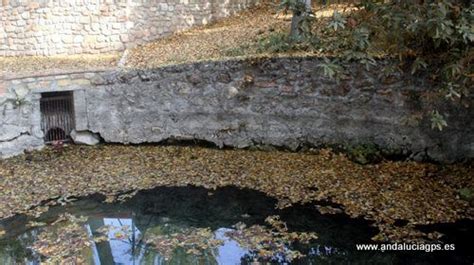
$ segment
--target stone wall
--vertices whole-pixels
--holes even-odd
[[[74,91],[75,123],[77,130],[87,130],[87,115],[85,108],[84,89],[91,89],[91,80],[93,80],[102,74],[101,72],[78,72],[65,74],[12,78],[14,79],[0,79],[0,157],[6,157],[21,153],[26,150],[35,149],[41,149],[44,145],[44,133],[41,128],[41,120],[40,103],[41,93],[46,92]]]
[[[379,76],[376,71],[367,71],[359,65],[353,65],[349,76],[337,82],[323,76],[317,66],[321,62],[316,58],[280,58],[274,59],[243,60],[199,63],[166,67],[154,70],[120,72],[116,71],[85,73],[7,80],[0,84],[4,91],[3,98],[12,98],[6,103],[0,103],[2,121],[11,121],[0,126],[0,151],[3,157],[14,154],[30,146],[40,146],[42,133],[38,130],[39,110],[35,101],[42,91],[74,90],[77,130],[88,130],[99,134],[106,142],[127,143],[154,143],[169,139],[205,140],[220,146],[246,147],[258,144],[279,146],[294,149],[303,146],[335,145],[348,146],[370,143],[396,154],[410,156],[415,159],[429,159],[442,162],[449,162],[474,157],[474,107],[461,107],[457,104],[442,104],[436,107],[449,116],[449,127],[441,131],[431,129],[429,118],[424,115],[433,109],[428,102],[434,92],[427,80],[398,75]],[[17,94],[25,95],[27,104],[16,106],[13,102]],[[24,144],[18,144],[18,137],[34,137],[34,144],[22,139]],[[16,127],[14,120],[21,116],[22,123]],[[16,150],[9,149],[15,140]],[[380,68],[385,63],[379,62]]]
[[[230,15],[255,4],[259,0],[230,0],[226,1],[210,0],[76,0],[72,1],[60,0],[4,0],[4,7],[0,1],[0,56],[42,55],[42,56],[89,53],[93,54],[120,51],[138,44],[144,43],[193,26],[206,24],[213,20]]]

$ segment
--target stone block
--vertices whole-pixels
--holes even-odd
[[[91,20],[89,16],[81,16],[79,19],[79,23],[84,24],[88,24],[92,21]]]
[[[100,136],[97,134],[87,131],[79,131],[73,130],[70,135],[75,144],[92,145],[96,145],[100,143]]]
[[[72,80],[72,82],[71,83],[76,85],[83,86],[89,86],[91,84],[90,80],[82,78],[83,79],[78,79]]]
[[[6,86],[4,82],[0,82],[0,97],[5,95],[7,91]]]
[[[28,9],[33,10],[38,9],[40,6],[41,5],[37,2],[29,2],[28,5]]]
[[[76,43],[82,43],[84,41],[84,37],[79,35],[75,36],[74,37],[73,42]]]
[[[72,83],[73,82],[69,79],[62,79],[57,81],[57,85],[60,87],[66,87],[71,85]]]
[[[74,42],[74,37],[71,35],[65,35],[63,36],[62,37],[62,42],[64,42],[66,44],[70,44]]]
[[[129,36],[126,34],[121,34],[120,37],[120,41],[125,42],[129,42]]]

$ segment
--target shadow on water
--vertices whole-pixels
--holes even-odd
[[[18,216],[0,222],[0,227],[7,231],[7,235],[0,239],[0,264],[39,264],[43,257],[30,249],[40,234],[47,226],[28,229],[27,224],[32,221],[51,224],[64,212],[87,217],[85,227],[91,235],[96,235],[103,226],[116,227],[106,232],[106,241],[93,243],[90,260],[94,264],[250,264],[256,259],[256,253],[242,246],[236,241],[226,236],[226,231],[232,231],[234,225],[240,222],[248,225],[266,225],[265,220],[268,216],[279,215],[291,231],[316,232],[319,238],[307,244],[294,244],[286,246],[307,255],[303,258],[295,260],[290,264],[472,264],[474,258],[467,248],[473,232],[472,221],[467,221],[462,226],[461,233],[456,228],[456,224],[444,225],[440,227],[422,227],[426,230],[441,229],[447,234],[445,241],[459,243],[459,250],[428,253],[421,251],[404,252],[357,251],[356,244],[371,243],[370,238],[378,232],[367,221],[360,219],[352,219],[343,214],[322,215],[316,210],[314,205],[298,205],[282,210],[275,209],[276,201],[259,192],[228,187],[211,191],[203,188],[191,187],[163,188],[141,191],[131,198],[121,203],[105,204],[104,197],[96,195],[81,199],[63,206],[52,207],[38,218]],[[163,234],[181,231],[187,228],[210,228],[215,238],[223,240],[223,244],[214,250],[215,255],[206,258],[181,251],[174,251],[172,258],[166,261],[161,254],[147,245],[142,239],[151,234]],[[276,264],[289,264],[281,254],[266,262]],[[128,236],[124,239],[116,237],[121,227],[127,227]]]

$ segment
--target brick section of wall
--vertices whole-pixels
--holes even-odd
[[[148,42],[181,30],[187,29],[193,26],[206,24],[216,19],[230,15],[256,4],[259,0],[231,0],[227,1],[211,0],[97,0],[36,0],[32,1],[12,0],[5,6],[0,5],[0,56],[12,56],[33,55],[44,56],[74,54],[90,54],[111,52],[124,50],[125,48]]]

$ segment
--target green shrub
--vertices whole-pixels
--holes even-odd
[[[348,157],[353,161],[360,164],[366,164],[380,162],[382,159],[382,155],[379,149],[376,145],[372,144],[359,144],[361,145],[356,145],[350,146],[346,148],[347,150]]]
[[[459,196],[461,199],[469,202],[472,204],[474,204],[474,190],[473,190],[469,188],[463,188],[459,190],[458,189]]]
[[[293,47],[292,42],[293,42],[290,38],[286,33],[276,32],[277,33],[272,33],[269,35],[260,39],[258,43],[258,52],[267,52],[271,53],[286,52],[292,49]]]
[[[327,54],[338,59],[327,60],[320,65],[327,76],[337,77],[337,73],[343,70],[334,65],[339,62],[355,61],[361,63],[368,69],[378,64],[375,58],[380,57],[394,59],[394,71],[405,71],[412,74],[428,76],[431,82],[439,91],[440,99],[446,99],[453,103],[464,106],[472,104],[470,96],[474,91],[474,5],[468,0],[433,0],[423,1],[401,0],[361,0],[356,11],[345,13],[334,12],[332,18],[327,21],[322,19],[312,27],[302,27],[310,32],[301,36],[310,36],[319,40],[318,42],[305,42],[312,44],[313,51],[323,54]],[[283,34],[272,36],[263,46],[270,51],[288,51],[291,47]],[[432,122],[432,128],[442,130],[449,123],[445,120],[446,115],[437,110],[434,103],[432,109],[426,113]],[[296,0],[282,1],[281,5],[290,10],[298,10],[304,1]],[[306,12],[307,17],[315,17]]]

